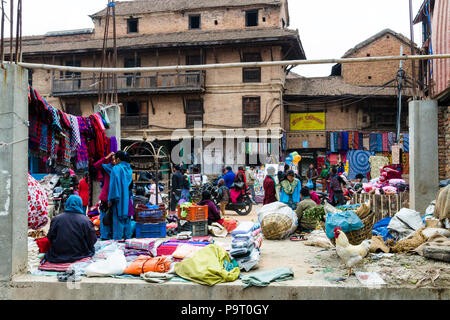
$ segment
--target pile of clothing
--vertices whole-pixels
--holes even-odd
[[[230,254],[236,261],[240,269],[244,269],[247,272],[257,266],[260,260],[260,250],[263,239],[262,230],[259,223],[247,222],[243,222],[231,233],[232,239]]]
[[[398,194],[399,192],[403,192],[408,190],[409,186],[406,181],[401,178],[401,173],[395,170],[390,170],[387,168],[383,168],[384,172],[380,177],[373,179],[369,183],[364,183],[362,188],[361,193],[378,194]],[[398,173],[393,174],[394,171]],[[393,176],[395,178],[389,178]]]
[[[115,137],[109,138],[105,136],[105,131],[110,125],[110,121],[105,111],[98,112],[88,117],[80,117],[67,114],[49,104],[45,99],[41,97],[37,91],[29,87],[28,95],[29,109],[29,150],[31,154],[44,159],[49,167],[53,167],[58,163],[66,166],[70,166],[72,160],[75,160],[77,169],[86,169],[100,159],[112,152],[117,152],[117,141]]]

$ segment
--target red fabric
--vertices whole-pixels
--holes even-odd
[[[47,261],[44,263],[40,265],[38,269],[42,271],[54,271],[63,272],[67,271],[72,264],[80,262],[86,262],[92,259],[93,258],[88,257],[80,260],[68,263],[51,263]]]
[[[99,159],[105,156],[105,148],[107,144],[105,133],[101,123],[99,123],[99,119],[93,115],[90,116],[91,121],[94,125],[96,134],[95,144],[95,148],[96,152],[95,153],[96,159]]]
[[[311,190],[310,195],[311,200],[312,200],[319,205],[320,205],[320,201],[319,197],[316,192],[312,191]]]
[[[38,247],[39,247],[40,253],[47,253],[49,250],[51,245],[50,242],[46,236],[45,238],[37,239],[35,241]]]
[[[245,185],[245,189],[248,189],[247,181],[246,180],[246,176],[244,171],[241,170],[236,173],[235,181],[237,180],[238,176],[238,175],[240,172],[243,176],[244,181]]]
[[[240,191],[233,189],[235,188],[231,188],[230,191],[230,197],[232,201],[232,203],[237,203],[237,201],[240,195],[243,194],[244,194],[244,190],[238,190]]]
[[[109,186],[110,178],[109,174],[105,172],[102,168],[102,164],[106,164],[110,162],[105,159],[105,157],[104,157],[93,165],[97,169],[98,173],[99,180],[102,181],[103,185],[99,198],[100,201],[107,202],[108,200],[109,190]]]
[[[266,177],[263,183],[264,193],[264,198],[263,203],[264,205],[272,203],[277,201],[276,198],[275,182],[273,180],[270,176],[266,176]]]
[[[89,202],[89,185],[86,180],[86,178],[85,178],[81,180],[79,184],[79,194],[83,202],[83,206],[88,206]]]

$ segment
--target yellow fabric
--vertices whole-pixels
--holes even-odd
[[[223,265],[225,260],[230,261],[227,251],[218,245],[213,244],[205,247],[195,253],[193,257],[186,259],[175,265],[175,273],[182,278],[204,285],[212,286],[219,283],[236,281],[240,274],[240,269],[236,267],[232,270],[230,272],[226,271]]]

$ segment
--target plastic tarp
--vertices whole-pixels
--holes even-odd
[[[392,218],[390,217],[386,217],[378,222],[374,225],[372,231],[372,235],[376,236],[380,236],[382,237],[384,241],[387,241],[389,239],[393,238],[389,233],[388,226]]]
[[[325,227],[325,231],[328,238],[330,239],[334,238],[334,229],[337,227],[341,227],[343,232],[347,232],[360,229],[364,227],[364,224],[354,211],[343,211],[345,212],[331,213],[327,213]]]
[[[287,237],[291,234],[294,233],[298,226],[298,218],[296,214],[287,204],[280,202],[275,202],[263,206],[257,211],[259,224],[260,222],[261,224],[265,217],[272,214],[284,215],[290,218],[292,222],[290,230],[286,230],[285,234],[282,237],[282,239]]]
[[[410,209],[403,208],[398,212],[397,212],[390,222],[388,226],[389,233],[394,237],[392,238],[399,240],[407,237],[411,235],[416,231],[424,226],[424,224],[420,213]]]

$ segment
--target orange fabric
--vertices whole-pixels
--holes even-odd
[[[125,269],[124,273],[138,276],[144,273],[149,272],[155,272],[164,273],[170,271],[171,262],[165,256],[161,257],[151,258],[147,256],[139,256],[129,267]]]

